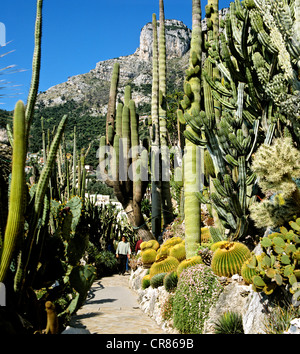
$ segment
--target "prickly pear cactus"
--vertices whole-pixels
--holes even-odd
[[[264,252],[259,257],[253,258],[252,262],[248,264],[248,267],[254,268],[257,274],[252,277],[253,288],[257,291],[263,291],[268,295],[272,293],[277,286],[289,287],[291,293],[295,294],[297,289],[297,285],[300,279],[300,217],[295,221],[290,221],[290,229],[283,227],[280,228],[280,232],[276,232],[271,234],[266,237],[262,238],[260,243]]]

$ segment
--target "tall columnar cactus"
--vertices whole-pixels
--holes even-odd
[[[120,65],[117,61],[114,65],[113,70],[111,84],[109,98],[107,114],[106,125],[106,137],[107,141],[106,142],[108,143],[112,133],[115,127],[114,126],[115,119],[116,105],[117,92],[119,77]]]
[[[165,25],[164,2],[165,1],[161,0],[159,2],[160,13],[159,18],[160,27],[159,38],[159,126],[160,142],[161,152],[162,174],[161,187],[162,205],[162,209],[164,222],[164,226],[168,225],[173,221],[174,217],[172,207],[170,187],[170,180],[169,169],[170,159],[168,151],[167,134],[167,121],[166,123],[167,115],[166,92],[166,46]]]
[[[161,157],[159,153],[160,143],[160,131],[159,108],[159,77],[158,54],[157,25],[156,16],[154,13],[152,18],[153,36],[153,46],[152,69],[152,90],[151,113],[152,124],[151,139],[151,175],[152,181],[151,185],[152,201],[152,233],[157,239],[161,232]]]
[[[3,248],[1,256],[0,271],[0,282],[4,281],[14,253],[17,242],[21,239],[24,226],[25,196],[25,174],[26,146],[25,131],[26,133],[25,124],[25,108],[23,102],[19,101],[15,107],[13,125],[13,145],[12,168],[12,172],[9,202],[9,210],[6,228],[4,238]]]
[[[139,144],[138,123],[139,121],[134,102],[131,98],[131,87],[126,86],[124,96],[124,103],[117,106],[117,112],[113,114],[116,118],[115,124],[110,124],[110,128],[109,137],[102,137],[100,140],[99,159],[100,165],[100,177],[105,181],[108,186],[113,187],[117,199],[121,202],[131,224],[137,232],[145,241],[153,238],[152,234],[148,229],[141,211],[141,203],[147,187],[148,181],[148,154],[146,150],[141,148]]]
[[[32,75],[31,84],[27,101],[25,114],[26,120],[26,142],[28,145],[28,140],[31,124],[33,117],[35,104],[38,91],[40,73],[41,55],[42,28],[42,14],[43,0],[37,0],[37,7],[35,29],[35,43],[33,59],[32,64]]]
[[[199,149],[196,144],[201,141],[201,133],[200,129],[195,131],[190,126],[186,126],[185,136],[191,139],[186,141],[184,160],[184,203],[185,225],[186,249],[186,257],[189,258],[195,255],[197,247],[201,239],[201,220],[200,203],[195,194],[200,191],[200,172]],[[197,117],[200,111],[201,91],[201,68],[202,46],[201,11],[200,0],[193,0],[193,25],[190,55],[190,65],[186,74],[185,91],[185,95],[181,105],[185,112],[184,117],[187,121],[187,117]]]

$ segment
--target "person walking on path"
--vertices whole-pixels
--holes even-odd
[[[131,250],[130,247],[130,243],[126,241],[126,237],[122,235],[122,239],[118,244],[116,251],[116,257],[118,258],[119,262],[119,274],[125,275],[127,258],[128,259],[130,259]]]

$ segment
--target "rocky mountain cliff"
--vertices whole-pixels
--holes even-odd
[[[132,89],[132,96],[135,101],[139,115],[144,117],[151,114],[152,68],[152,40],[153,36],[151,23],[147,23],[142,29],[140,35],[140,44],[136,51],[131,55],[98,62],[93,70],[87,73],[71,77],[65,82],[52,87],[38,96],[35,115],[31,131],[30,148],[32,152],[40,151],[42,145],[41,138],[41,117],[44,117],[44,129],[52,130],[54,126],[58,124],[62,116],[67,113],[69,117],[65,132],[66,140],[70,142],[73,138],[73,126],[77,125],[77,139],[78,149],[86,147],[90,142],[94,142],[90,155],[96,156],[96,150],[98,146],[98,138],[105,133],[105,120],[109,95],[110,83],[113,67],[116,61],[120,63],[120,76],[118,90],[118,101],[123,99],[125,86],[129,84]],[[176,20],[166,20],[167,86],[167,92],[182,91],[185,73],[189,63],[189,54],[191,35],[191,31],[183,22]],[[224,19],[227,9],[222,9],[219,16]],[[205,18],[202,23],[203,32],[207,30]]]
[[[95,68],[88,73],[75,76],[68,78],[68,81],[52,87],[38,96],[37,105],[38,108],[52,107],[58,105],[62,105],[71,100],[84,105],[89,115],[105,115],[107,108],[108,97],[113,66],[116,61],[120,63],[119,98],[123,97],[125,85],[130,84],[133,92],[132,96],[140,110],[145,111],[145,105],[150,104],[151,100],[152,66],[152,24],[148,23],[142,28],[140,36],[140,45],[134,54],[128,56],[102,61],[97,63]],[[180,90],[184,77],[184,71],[188,64],[188,52],[190,47],[191,31],[183,22],[175,20],[166,20],[166,48],[168,67],[168,86],[172,89],[177,86]]]

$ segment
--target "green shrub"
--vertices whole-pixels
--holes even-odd
[[[203,264],[199,264],[183,270],[179,279],[175,293],[173,303],[174,327],[178,329],[181,333],[197,334],[202,333],[204,323],[208,315],[210,307],[216,302],[222,289],[222,287],[218,280],[217,276],[212,272],[211,268]]]
[[[90,242],[89,245],[87,252],[88,254],[88,259],[89,263],[91,263],[95,266],[97,274],[97,278],[100,278],[105,276],[109,276],[118,272],[118,263],[115,254],[107,250],[101,251],[98,250],[97,247]]]
[[[243,323],[241,314],[234,312],[228,311],[223,314],[215,323],[214,330],[215,334],[244,334]]]

